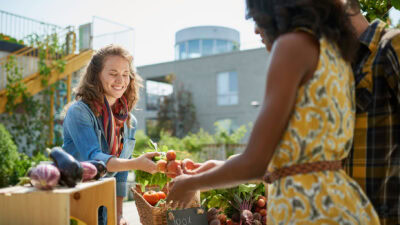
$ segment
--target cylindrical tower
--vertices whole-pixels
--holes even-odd
[[[176,32],[175,41],[175,59],[179,60],[204,56],[222,53],[238,50],[240,49],[240,36],[239,32],[233,29],[225,27],[217,26],[198,26],[196,27],[192,27],[180,30],[181,31]]]

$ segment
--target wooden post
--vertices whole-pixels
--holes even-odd
[[[68,74],[70,75],[67,75],[67,103],[71,102],[71,86],[72,74]]]
[[[49,144],[51,145],[53,144],[54,134],[54,94],[55,90],[54,87],[51,87],[50,100],[50,113],[49,130]]]

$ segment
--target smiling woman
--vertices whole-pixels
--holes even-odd
[[[159,153],[147,153],[137,158],[131,159],[132,152],[135,144],[136,119],[131,112],[139,98],[138,93],[141,86],[141,77],[136,73],[132,64],[133,58],[126,50],[118,46],[110,45],[99,50],[92,58],[76,90],[76,101],[69,105],[63,124],[64,149],[80,161],[99,160],[105,163],[109,172],[108,176],[114,176],[116,180],[117,208],[118,224],[127,224],[122,215],[122,202],[126,194],[128,170],[142,170],[151,173],[156,172],[156,166],[151,159]],[[104,224],[106,220],[106,210],[100,207],[99,212],[99,224]]]
[[[109,104],[113,105],[117,99],[121,98],[128,86],[130,81],[129,71],[129,61],[128,61],[122,57],[118,56],[108,56],[104,63],[104,67],[100,75],[100,80],[102,84],[104,90],[104,94]]]

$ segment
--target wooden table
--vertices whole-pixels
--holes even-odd
[[[23,186],[17,186],[0,189],[0,225],[23,225],[27,224],[34,225],[55,224],[66,225],[70,225],[70,216],[74,216],[89,225],[97,225],[98,215],[98,208],[104,205],[107,209],[107,221],[109,225],[116,224],[116,196],[115,189],[116,183],[114,178],[104,178],[98,181],[94,181],[79,183],[75,188],[58,187],[50,191],[39,190],[33,187]]]

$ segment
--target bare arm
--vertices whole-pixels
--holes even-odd
[[[142,155],[137,158],[129,159],[124,159],[113,157],[109,159],[106,165],[109,172],[116,172],[132,170],[142,170],[146,172],[153,173],[157,172],[157,168],[155,163],[152,160],[153,157],[158,155],[160,154],[156,152],[152,152],[150,153],[146,153]]]
[[[173,190],[178,185],[177,189],[184,185],[186,190],[204,190],[222,188],[234,186],[252,180],[262,178],[275,149],[278,144],[285,129],[293,109],[298,88],[305,77],[314,71],[318,61],[319,51],[319,46],[317,41],[313,37],[308,34],[302,33],[291,33],[280,36],[275,42],[271,51],[264,102],[254,126],[246,149],[244,153],[227,161],[222,165],[200,174],[183,177],[181,185],[178,177],[174,186],[169,195],[169,200],[180,200],[187,201],[175,194],[183,190]]]

